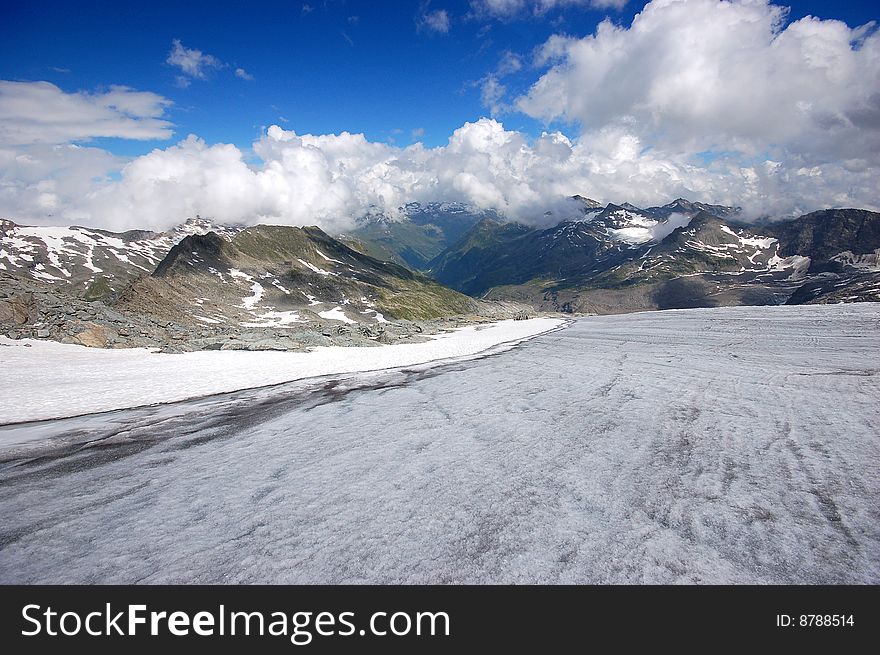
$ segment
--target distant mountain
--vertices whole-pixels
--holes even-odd
[[[583,206],[585,211],[596,209],[600,209],[604,206],[597,201],[580,195],[575,195],[571,197],[572,200],[579,201]]]
[[[657,207],[653,213],[631,206],[609,204],[603,208],[589,207],[581,220],[565,221],[549,229],[537,229],[496,221],[483,221],[429,264],[429,271],[438,281],[473,295],[479,295],[496,286],[522,284],[539,279],[559,280],[601,273],[626,262],[645,244],[657,243],[679,226],[688,222],[687,216],[673,212],[663,215]],[[691,216],[701,211],[693,206]]]
[[[424,270],[429,261],[454,243],[477,222],[486,218],[498,218],[498,214],[491,210],[479,210],[462,203],[410,203],[401,208],[401,215],[393,219],[381,213],[370,214],[360,219],[357,228],[338,237],[357,250],[381,260],[394,262],[416,270]]]
[[[471,295],[476,295],[488,288],[511,279],[517,279],[518,264],[513,260],[504,259],[505,245],[517,243],[520,237],[533,233],[532,229],[522,225],[487,218],[480,221],[451,247],[427,264],[428,272],[433,278],[446,285]]]
[[[702,211],[704,211],[715,216],[725,218],[733,218],[741,212],[741,208],[719,205],[715,205],[698,202],[692,202],[683,198],[678,198],[670,203],[659,207],[650,207],[643,211],[658,218],[668,219],[673,214],[680,214],[688,216],[693,216]]]
[[[240,231],[240,227],[218,225],[207,219],[196,217],[169,231],[160,233],[138,230],[117,233],[93,228],[73,226],[55,227],[21,226],[7,220],[0,220],[0,270],[47,282],[88,300],[113,299],[138,277],[152,272],[173,246],[186,236],[213,231],[227,239]]]
[[[546,230],[495,221],[483,221],[430,263],[429,272],[440,282],[474,296],[529,302],[540,309],[607,313],[651,309],[742,304],[777,304],[788,301],[822,302],[825,297],[852,301],[879,298],[870,281],[880,273],[877,262],[880,246],[878,214],[862,210],[826,210],[788,221],[758,225],[740,223],[737,208],[701,204],[679,199],[665,206],[642,209],[627,203],[587,209],[582,220],[566,221]],[[858,283],[860,292],[847,295],[840,291],[850,283]],[[809,298],[797,291],[805,284],[811,285]]]
[[[393,263],[379,261],[354,250],[315,227],[298,227],[260,225],[241,230],[227,240],[215,233],[188,236],[170,250],[152,275],[138,279],[122,295],[115,307],[119,310],[183,323],[253,327],[275,327],[324,320],[346,323],[383,323],[391,319],[427,319],[476,311],[478,303],[420,274]]]
[[[858,209],[832,209],[806,214],[795,220],[773,224],[773,232],[780,242],[780,256],[788,256],[798,254],[810,257],[813,262],[811,271],[818,271],[820,267],[833,269],[848,265],[867,268],[876,267],[878,251],[880,247],[880,224],[877,213]]]
[[[811,304],[830,304],[860,302],[880,302],[880,277],[875,268],[873,272],[852,271],[841,274],[826,274],[812,277],[795,291],[786,301],[788,305]]]
[[[780,244],[779,252],[783,256],[799,253],[810,258],[807,282],[788,299],[787,304],[880,301],[880,214],[860,209],[831,209],[807,214],[794,221],[775,225]]]

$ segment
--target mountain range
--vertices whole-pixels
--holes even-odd
[[[355,229],[334,237],[315,227],[219,225],[198,216],[163,234],[139,230],[117,233],[85,227],[27,227],[0,220],[0,327],[6,336],[47,338],[99,346],[158,346],[173,349],[226,348],[300,348],[337,343],[345,345],[415,339],[438,326],[418,323],[465,315],[475,321],[527,315],[532,311],[603,313],[710,306],[880,301],[880,214],[860,209],[829,209],[786,220],[745,222],[738,208],[692,202],[681,198],[662,206],[640,208],[628,203],[603,205],[586,197],[574,196],[572,216],[558,222],[548,213],[541,217],[538,227],[505,220],[499,212],[478,210],[459,203],[409,203],[394,217],[375,212],[360,219]]]
[[[471,296],[524,302],[540,310],[597,313],[712,306],[879,300],[880,213],[854,209],[823,210],[789,220],[745,222],[738,208],[694,203],[680,198],[668,204],[643,209],[627,203],[605,205],[577,196],[582,205],[581,216],[542,228],[486,217],[476,220],[469,230],[421,268],[435,280]]]
[[[511,317],[524,307],[504,302],[478,300],[444,286],[420,272],[358,252],[316,227],[269,226],[220,226],[198,217],[166,233],[135,231],[120,234],[80,227],[26,227],[4,220],[0,234],[0,326],[5,336],[47,338],[93,346],[144,346],[178,350],[213,348],[238,349],[300,349],[320,345],[361,345],[423,339],[421,333],[446,328],[445,317],[464,316],[467,322]]]

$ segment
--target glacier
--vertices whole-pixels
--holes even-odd
[[[864,304],[679,310],[575,319],[569,326],[481,358],[366,373],[347,373],[184,402],[4,428],[37,432],[41,450],[0,450],[0,583],[177,583],[880,583],[880,304]]]
[[[506,320],[454,328],[428,336],[421,342],[364,347],[318,346],[306,352],[268,351],[199,351],[180,353],[160,353],[146,348],[98,349],[46,340],[28,339],[13,340],[0,335],[0,445],[10,442],[10,431],[2,429],[3,424],[59,418],[160,403],[165,403],[327,375],[386,369],[470,357],[558,328],[565,322],[559,318],[540,317],[525,321]],[[27,429],[15,431],[16,438],[27,437]]]

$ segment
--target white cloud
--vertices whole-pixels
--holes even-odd
[[[448,13],[444,8],[431,11],[426,11],[422,13],[417,22],[418,28],[422,30],[444,34],[448,33],[450,29],[450,18]]]
[[[496,74],[500,76],[506,76],[517,72],[521,70],[523,66],[521,58],[516,54],[510,51],[505,51],[502,55],[499,63],[496,68]]]
[[[484,77],[480,83],[480,94],[481,104],[485,107],[489,109],[492,116],[496,116],[507,111],[509,107],[503,100],[507,92],[507,87],[499,81],[493,73]]]
[[[235,75],[239,78],[248,81],[252,81],[255,79],[254,76],[249,73],[244,69],[240,67],[235,69]]]
[[[120,169],[125,160],[112,155],[103,149],[73,145],[32,144],[26,146],[10,147],[0,146],[0,209],[7,216],[52,224],[66,223],[65,214],[75,204],[82,201],[88,191],[107,179],[108,175]]]
[[[642,205],[664,203],[678,195],[701,201],[743,205],[754,214],[801,213],[828,206],[856,206],[877,209],[875,169],[851,171],[835,163],[810,168],[766,160],[746,167],[734,160],[717,159],[711,166],[696,166],[684,157],[670,157],[645,149],[637,137],[611,126],[574,142],[560,133],[546,133],[532,141],[520,132],[507,130],[497,121],[485,118],[457,129],[444,147],[428,148],[419,143],[405,148],[369,141],[361,134],[300,135],[273,125],[253,146],[256,164],[233,144],[209,145],[193,136],[173,146],[133,159],[122,168],[119,179],[78,180],[78,185],[69,181],[76,168],[73,152],[59,151],[51,158],[30,164],[35,170],[27,179],[6,160],[0,160],[0,216],[46,223],[82,223],[120,230],[138,227],[163,229],[197,213],[228,222],[293,224],[317,224],[332,232],[351,228],[355,218],[376,207],[392,214],[407,201],[458,200],[505,211],[509,217],[528,222],[545,222],[544,212],[549,209],[559,218],[571,210],[564,199],[577,193],[604,201],[629,201]],[[90,164],[96,175],[113,162],[99,160]]]
[[[162,117],[172,102],[156,93],[136,91],[124,86],[112,86],[108,91],[96,93],[68,93],[48,82],[20,82],[0,80],[0,144],[65,143],[75,141],[86,141],[98,137],[112,137],[143,140],[170,138],[173,125]]]
[[[211,70],[224,68],[225,64],[217,58],[209,54],[204,53],[197,49],[185,48],[179,39],[174,39],[166,61],[170,65],[177,67],[189,78],[205,80]]]
[[[540,16],[550,11],[577,8],[614,9],[620,10],[627,4],[628,0],[470,0],[471,16],[481,19],[490,19],[509,20],[534,16]]]
[[[436,199],[461,200],[504,209],[525,218],[530,210],[542,214],[547,196],[556,204],[561,196],[545,159],[532,150],[522,134],[506,131],[495,121],[487,119],[465,125],[454,133],[445,147],[426,149],[419,144],[404,149],[367,141],[363,135],[298,135],[274,126],[253,146],[262,163],[253,169],[246,165],[242,154],[235,146],[219,144],[212,147],[193,137],[165,150],[157,150],[126,165],[120,182],[103,185],[80,204],[84,218],[122,219],[125,223],[161,227],[177,221],[177,217],[199,213],[231,221],[303,224],[317,223],[329,229],[344,229],[373,206],[392,212],[407,201]],[[558,137],[543,137],[539,141],[554,140]]]
[[[578,123],[588,132],[615,125],[637,136],[643,144],[676,154],[709,150],[737,151],[754,156],[766,153],[811,165],[841,159],[867,159],[879,164],[880,140],[880,35],[866,27],[851,29],[841,22],[808,17],[783,27],[786,9],[760,0],[654,0],[625,28],[605,20],[593,35],[582,38],[554,36],[543,46],[537,62],[551,67],[516,104],[528,115],[548,121],[558,119]]]
[[[510,104],[505,100],[508,89],[500,80],[519,71],[524,67],[519,56],[510,51],[504,51],[494,71],[484,76],[473,85],[479,87],[481,104],[489,110],[490,115],[494,117],[510,112],[511,108]]]

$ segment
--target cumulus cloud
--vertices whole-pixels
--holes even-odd
[[[595,33],[584,38],[554,36],[542,47],[536,63],[550,67],[516,105],[528,115],[547,121],[560,120],[577,123],[588,132],[616,125],[639,138],[643,144],[669,152],[734,151],[754,156],[767,153],[809,166],[844,159],[879,161],[880,141],[878,98],[880,93],[880,38],[871,25],[852,29],[842,22],[807,17],[785,26],[786,9],[761,0],[653,0],[626,28],[604,20]]]
[[[252,147],[260,162],[250,166],[239,148],[226,144],[209,145],[193,135],[173,146],[138,157],[122,167],[119,180],[95,180],[84,194],[83,189],[56,192],[52,222],[76,222],[118,229],[134,227],[166,228],[197,212],[227,222],[303,224],[318,224],[331,231],[351,228],[355,218],[377,208],[393,215],[406,201],[457,200],[504,210],[512,217],[529,221],[582,186],[558,174],[571,144],[561,135],[543,135],[531,145],[523,134],[506,130],[495,120],[483,119],[456,129],[446,146],[426,150],[420,143],[404,148],[369,141],[361,134],[300,135],[273,125]],[[45,222],[45,211],[30,206],[22,189],[10,189],[10,193],[0,193],[0,211],[5,215]],[[40,180],[32,179],[30,185],[33,189]]]
[[[167,63],[180,69],[184,75],[183,80],[196,79],[204,80],[212,70],[224,68],[225,64],[217,58],[198,49],[191,49],[183,46],[179,39],[174,39],[165,63]]]
[[[162,117],[172,102],[156,93],[136,91],[125,86],[111,86],[108,91],[93,93],[82,92],[68,93],[48,82],[23,82],[0,80],[0,144],[19,145],[38,143],[64,143],[76,141],[87,141],[97,137],[113,137],[144,140],[170,138],[173,125]]]
[[[550,11],[577,8],[615,9],[620,10],[627,4],[628,0],[470,0],[471,15],[481,19],[493,19],[508,20],[532,16],[540,16]]]
[[[484,118],[457,129],[443,147],[425,148],[420,142],[405,148],[366,140],[361,134],[301,135],[273,125],[253,146],[256,164],[233,144],[208,144],[194,136],[167,148],[134,159],[121,168],[119,179],[97,178],[79,187],[73,184],[58,185],[65,175],[46,171],[64,161],[44,161],[26,183],[0,188],[0,215],[46,223],[82,223],[120,230],[136,227],[163,229],[197,213],[228,222],[304,225],[314,223],[333,233],[351,228],[356,218],[376,209],[393,216],[406,201],[459,201],[503,211],[509,218],[531,223],[543,223],[570,215],[573,209],[565,199],[577,193],[605,201],[628,201],[644,206],[683,196],[696,200],[742,205],[756,214],[800,213],[827,206],[861,206],[876,209],[877,176],[872,170],[850,171],[837,164],[810,169],[767,160],[748,166],[721,157],[705,167],[645,150],[637,137],[610,127],[575,141],[556,131],[532,140],[492,119]],[[95,162],[94,170],[111,162]],[[42,182],[55,179],[51,189]],[[9,179],[22,179],[14,170]],[[32,204],[39,195],[42,205]]]
[[[101,183],[109,181],[109,176],[120,169],[125,161],[100,148],[84,147],[72,144],[55,145],[45,144],[34,144],[24,147],[11,148],[0,145],[0,215],[29,222],[40,222],[48,224],[69,223],[67,214],[75,204],[82,201],[86,192]]]

